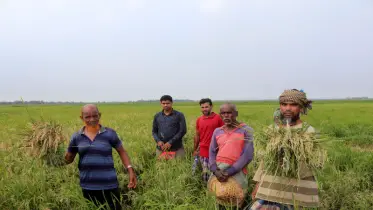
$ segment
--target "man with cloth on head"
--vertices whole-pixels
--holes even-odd
[[[293,210],[295,202],[299,208],[305,207],[308,208],[317,208],[319,204],[318,187],[312,171],[304,166],[300,168],[301,174],[301,180],[291,178],[275,176],[266,174],[263,168],[263,162],[261,162],[253,178],[257,183],[252,195],[253,200],[257,199],[250,208],[250,210]],[[300,119],[300,114],[307,114],[307,110],[312,108],[312,101],[308,100],[305,93],[296,89],[289,90],[285,90],[279,97],[280,108],[275,111],[274,116],[275,125],[274,128],[277,129],[282,126],[289,124],[292,129],[307,127],[306,132],[315,133],[315,129]]]

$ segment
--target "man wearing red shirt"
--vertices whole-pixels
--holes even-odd
[[[194,140],[194,151],[193,155],[195,156],[199,155],[199,159],[202,169],[202,177],[203,181],[207,182],[209,178],[209,170],[208,166],[209,158],[209,148],[212,136],[215,129],[220,127],[224,125],[224,123],[219,115],[212,111],[213,105],[211,99],[207,98],[203,98],[205,99],[201,99],[199,103],[201,108],[201,111],[203,115],[198,118],[196,122],[196,134]]]

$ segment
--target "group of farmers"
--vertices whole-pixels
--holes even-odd
[[[244,123],[237,121],[238,111],[234,103],[225,103],[220,106],[219,113],[213,112],[213,104],[210,99],[206,98],[199,101],[202,114],[196,121],[193,155],[202,170],[202,180],[209,185],[214,182],[223,183],[232,182],[236,183],[236,188],[247,196],[249,187],[247,175],[247,167],[254,158],[254,132],[252,128]],[[112,147],[117,151],[123,164],[128,171],[129,177],[128,188],[135,188],[137,184],[136,175],[126,151],[122,146],[122,142],[115,131],[99,123],[101,115],[97,107],[92,104],[87,104],[81,108],[81,118],[85,124],[80,130],[73,134],[65,156],[66,164],[72,163],[77,153],[79,155],[80,185],[85,198],[92,201],[97,205],[107,202],[111,209],[121,209],[119,186],[112,156]],[[237,204],[238,208],[252,210],[293,210],[295,202],[297,207],[318,207],[319,202],[317,185],[313,173],[309,172],[300,180],[270,175],[263,172],[262,163],[257,168],[253,179],[256,183],[255,187],[251,194],[253,201],[252,205]],[[172,96],[164,95],[159,99],[163,110],[155,114],[152,126],[152,135],[156,145],[156,158],[183,158],[185,154],[183,138],[187,131],[185,118],[183,113],[174,109]],[[281,127],[286,123],[295,128],[302,127],[303,122],[300,118],[301,114],[306,114],[308,109],[311,109],[311,101],[307,99],[306,95],[302,90],[290,89],[283,92],[279,97],[279,107],[274,116],[275,127]],[[307,132],[315,132],[314,128],[310,126]],[[219,208],[225,208],[222,204],[218,204]]]

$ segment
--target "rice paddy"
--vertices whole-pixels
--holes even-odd
[[[123,170],[118,154],[113,150],[114,157],[123,197],[128,209],[215,209],[215,199],[207,193],[207,189],[201,181],[198,173],[193,176],[192,171],[193,159],[192,155],[195,121],[200,114],[198,103],[179,103],[175,102],[173,107],[185,114],[188,129],[184,141],[187,154],[184,160],[157,161],[155,157],[155,143],[151,135],[152,120],[155,113],[161,109],[158,103],[150,103],[100,104],[99,108],[102,113],[102,124],[116,130],[129,154],[134,167],[138,175],[138,187],[134,190],[129,190],[125,187],[128,183],[127,175]],[[5,105],[0,107],[0,122],[2,126],[0,133],[0,199],[0,209],[26,209],[96,209],[84,200],[79,183],[79,175],[77,166],[78,158],[71,164],[66,166],[55,164],[49,164],[38,156],[48,153],[40,150],[37,156],[27,153],[28,146],[22,134],[30,123],[30,116],[37,118],[41,115],[62,127],[54,126],[59,137],[65,134],[69,137],[83,125],[79,118],[80,105],[29,105],[27,113],[24,106],[15,106]],[[301,118],[311,125],[326,139],[333,140],[325,144],[328,156],[323,168],[317,172],[317,181],[320,188],[320,197],[322,204],[322,209],[373,209],[373,120],[373,101],[316,101],[311,112]],[[273,122],[273,112],[279,106],[272,102],[241,102],[237,104],[239,115],[238,120],[246,123],[258,132]],[[54,147],[58,158],[63,158],[63,152],[69,139],[57,139],[50,144],[63,145]],[[248,167],[249,194],[254,185],[251,180],[259,161],[257,156]],[[213,110],[217,111],[218,103]]]

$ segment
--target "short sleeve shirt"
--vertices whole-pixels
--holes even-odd
[[[122,143],[117,134],[113,129],[102,127],[92,142],[84,133],[84,128],[74,134],[71,139],[68,148],[68,152],[79,154],[79,161],[78,165],[80,176],[80,185],[83,189],[92,190],[101,190],[117,188],[118,186],[118,182],[112,154],[112,148],[118,148]]]
[[[224,123],[219,115],[212,112],[210,116],[200,116],[197,120],[196,125],[196,129],[199,133],[200,143],[199,141],[200,149],[200,156],[204,157],[208,157],[209,155],[209,148],[211,141],[212,136],[215,129],[220,127],[224,125]]]

